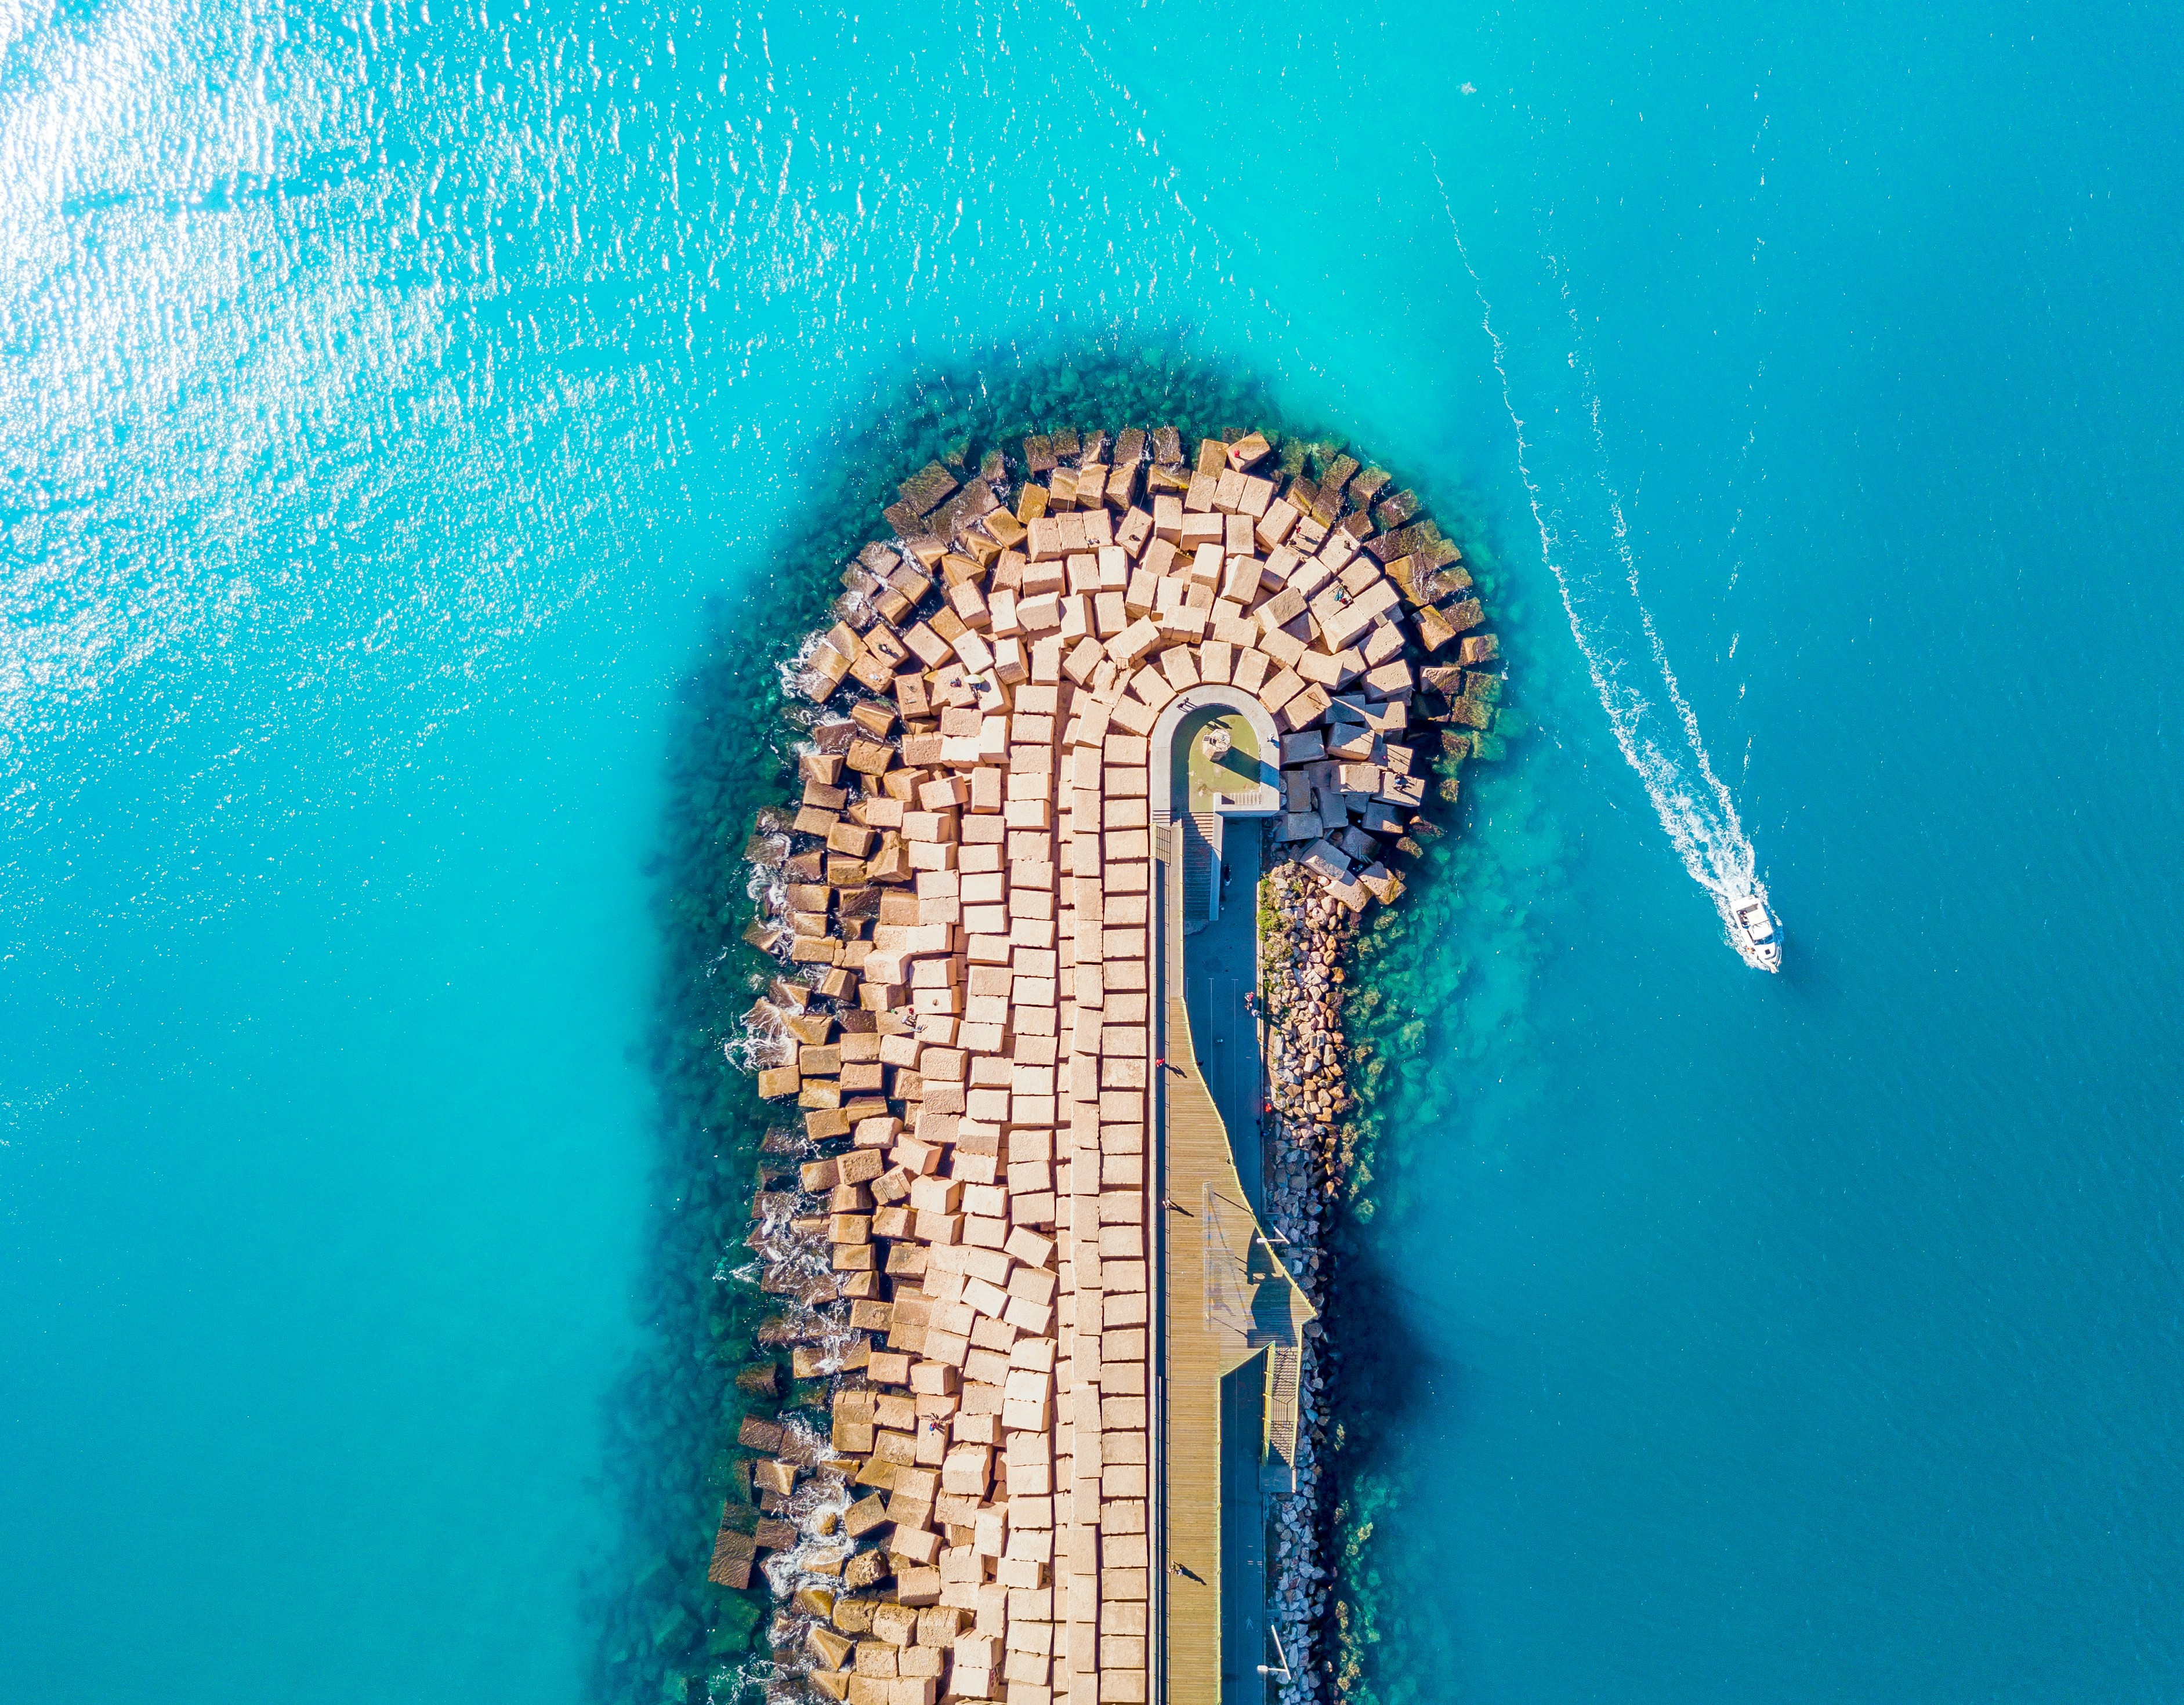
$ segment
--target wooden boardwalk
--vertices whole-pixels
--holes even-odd
[[[1163,1601],[1164,1699],[1171,1705],[1218,1705],[1223,1692],[1222,1380],[1263,1351],[1245,1330],[1251,1288],[1242,1258],[1257,1230],[1235,1163],[1228,1134],[1197,1062],[1184,997],[1183,931],[1169,923],[1183,916],[1179,825],[1157,831],[1162,926],[1158,947],[1162,1014],[1161,1099],[1154,1112],[1162,1131],[1161,1186],[1163,1417],[1161,1433],[1165,1573],[1156,1586]],[[1220,1296],[1209,1298],[1209,1275],[1221,1276]],[[1240,1291],[1245,1300],[1243,1322],[1232,1299]],[[1260,1441],[1238,1441],[1256,1458]]]

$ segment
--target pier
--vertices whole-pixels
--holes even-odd
[[[1498,654],[1457,551],[1384,474],[1331,452],[1313,465],[1256,432],[1201,441],[1190,463],[1173,429],[1036,436],[969,469],[932,464],[903,483],[889,527],[846,572],[838,621],[800,654],[794,679],[816,712],[801,757],[798,805],[760,822],[748,849],[769,899],[746,937],[783,967],[747,1021],[761,1097],[794,1116],[769,1142],[796,1157],[795,1189],[760,1191],[751,1241],[799,1380],[827,1382],[827,1411],[754,1417],[713,1553],[716,1582],[771,1586],[782,1677],[851,1705],[934,1705],[944,1697],[1038,1705],[1260,1702],[1284,1671],[1268,1565],[1269,1497],[1294,1492],[1313,1304],[1263,1216],[1274,1145],[1307,1156],[1317,1119],[1271,1102],[1257,923],[1262,857],[1347,918],[1396,898],[1429,786],[1452,801],[1461,760],[1490,754]]]

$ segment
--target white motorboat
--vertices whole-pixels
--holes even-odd
[[[1747,962],[1771,972],[1778,972],[1781,964],[1780,935],[1763,897],[1748,892],[1731,892],[1725,904],[1741,954]]]

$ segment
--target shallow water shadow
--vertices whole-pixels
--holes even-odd
[[[1347,1475],[1401,1463],[1389,1441],[1401,1436],[1404,1426],[1429,1407],[1459,1419],[1465,1407],[1459,1365],[1417,1332],[1414,1323],[1427,1300],[1410,1277],[1392,1268],[1370,1246],[1352,1246],[1340,1252],[1340,1283],[1330,1312],[1329,1331],[1343,1356],[1334,1406],[1347,1430],[1342,1466]]]

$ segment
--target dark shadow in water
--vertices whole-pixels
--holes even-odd
[[[1341,1454],[1344,1474],[1369,1472],[1390,1464],[1388,1440],[1400,1436],[1408,1423],[1427,1408],[1461,1417],[1466,1402],[1459,1366],[1417,1333],[1412,1325],[1424,1301],[1415,1282],[1392,1269],[1373,1248],[1351,1239],[1338,1257],[1340,1280],[1329,1315],[1329,1334],[1342,1354],[1335,1410],[1346,1423],[1346,1441]]]

